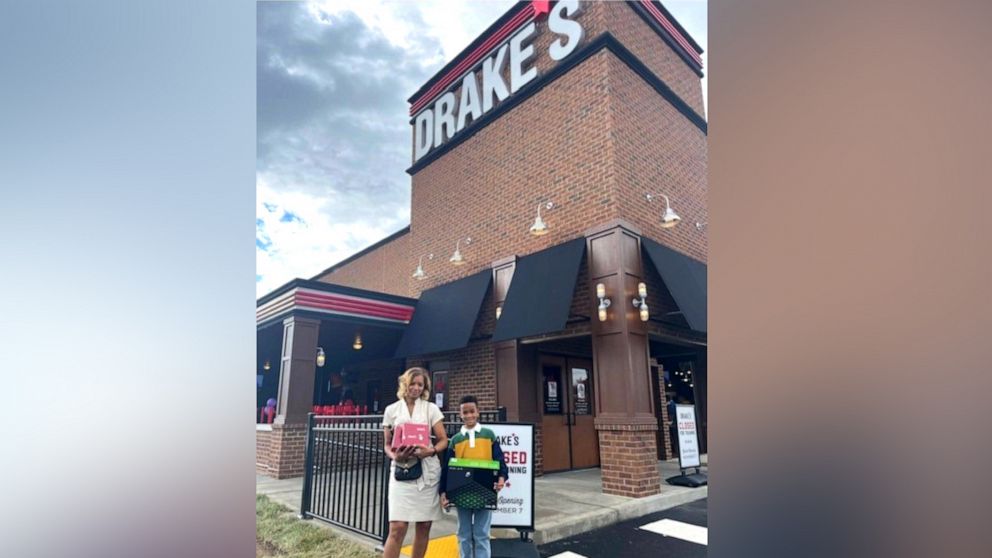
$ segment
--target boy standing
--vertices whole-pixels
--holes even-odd
[[[464,424],[459,433],[452,437],[443,460],[440,488],[441,492],[440,497],[442,507],[446,508],[450,505],[445,494],[448,469],[449,458],[489,460],[497,461],[499,465],[498,479],[493,488],[498,492],[503,488],[508,472],[500,445],[492,430],[482,427],[478,422],[479,413],[477,399],[473,396],[469,395],[462,398],[459,406],[460,416]],[[483,509],[478,510],[457,508],[458,518],[458,538],[460,558],[473,558],[473,543],[474,545],[474,558],[491,558],[490,536],[491,510]]]

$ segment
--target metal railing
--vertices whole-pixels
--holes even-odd
[[[305,518],[315,518],[383,542],[388,535],[388,489],[390,462],[383,449],[382,415],[332,416],[320,416],[310,413],[308,420],[308,428],[301,516]],[[501,406],[498,410],[480,411],[480,423],[506,422],[506,409]],[[445,428],[450,438],[460,429],[462,424],[457,412],[445,412],[444,417]]]
[[[346,416],[318,416],[310,414],[309,421],[304,483],[300,515],[305,518],[312,517],[384,542],[388,534],[388,488],[389,462],[383,450],[382,415]]]

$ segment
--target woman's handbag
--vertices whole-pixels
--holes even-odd
[[[422,464],[420,459],[415,459],[412,464],[402,464],[399,462],[395,462],[394,476],[397,481],[412,481],[421,477],[423,473]]]

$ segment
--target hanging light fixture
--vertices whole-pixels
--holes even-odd
[[[362,341],[361,337],[359,333],[356,333],[355,338],[353,344],[353,349],[356,350],[361,350],[363,347]]]
[[[422,264],[423,260],[425,256],[431,261],[434,255],[431,253],[429,254],[420,256],[417,267],[415,271],[412,275],[412,277],[418,280],[422,280],[426,278],[426,274],[423,269]]]
[[[606,293],[605,284],[599,282],[596,286],[596,295],[599,300],[598,311],[598,317],[599,321],[603,322],[607,320],[607,309],[611,304],[611,300],[606,297]]]
[[[674,211],[671,207],[669,199],[666,195],[660,193],[660,196],[664,198],[666,202],[666,208],[662,218],[662,222],[661,224],[662,228],[669,228],[673,227],[681,221],[681,219]],[[655,196],[651,194],[646,194],[646,198],[648,202],[652,202]]]
[[[263,365],[263,370],[267,371],[271,369],[271,364],[269,360],[266,360]]]
[[[461,239],[459,239],[456,244],[456,250],[448,261],[454,265],[462,265],[466,263],[463,257],[460,252],[460,245]],[[471,242],[471,237],[467,237],[465,240],[468,246]]]
[[[319,367],[323,367],[326,361],[326,357],[324,351],[322,347],[318,347],[317,351],[316,364]]]
[[[641,297],[632,299],[633,306],[639,309],[640,320],[645,322],[649,320],[650,317],[648,307],[646,303],[646,298],[647,294],[646,285],[643,281],[638,284],[638,296]]]
[[[502,312],[502,305],[497,305],[495,312],[495,314],[497,321],[500,317]]]
[[[553,209],[553,202],[550,201],[545,204],[539,203],[537,207],[537,215],[533,224],[530,228],[530,234],[534,236],[541,236],[548,233],[548,228],[542,219],[541,214],[541,206],[544,205],[547,210]]]

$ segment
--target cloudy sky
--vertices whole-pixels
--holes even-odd
[[[419,0],[415,1],[329,0],[321,2],[259,2],[257,10],[257,44],[256,291],[259,296],[296,277],[307,278],[409,224],[410,178],[404,171],[412,162],[407,98],[485,29],[513,5],[513,0]],[[707,45],[705,0],[684,0],[663,2],[704,49]]]

